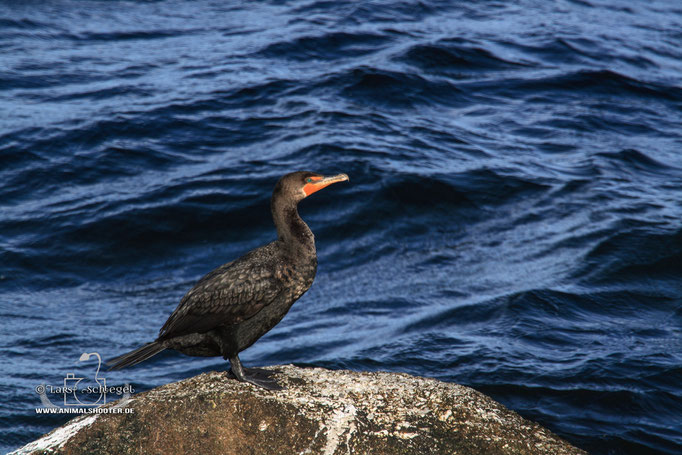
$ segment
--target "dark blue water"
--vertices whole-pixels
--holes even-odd
[[[473,386],[594,454],[682,453],[682,8],[677,0],[640,2],[598,1],[294,1],[290,2],[184,1],[131,2],[62,0],[54,2],[3,2],[0,12],[0,310],[2,329],[0,365],[0,449],[13,450],[69,419],[36,414],[38,384],[59,384],[85,351],[111,358],[152,339],[184,293],[202,274],[275,237],[268,209],[271,189],[280,175],[298,169],[350,174],[351,183],[336,185],[302,202],[300,212],[316,234],[320,265],[316,282],[278,327],[241,356],[247,365],[292,363],[336,368],[400,371]],[[105,373],[109,384],[131,383],[140,391],[227,365],[220,359],[193,359],[169,352],[134,369]]]

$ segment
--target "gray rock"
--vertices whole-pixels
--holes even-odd
[[[488,397],[470,388],[430,379],[395,373],[370,373],[301,368],[288,365],[270,368],[277,371],[276,379],[288,389],[275,393],[229,379],[225,372],[211,372],[136,395],[122,406],[133,409],[133,414],[106,414],[81,416],[13,453],[116,454],[276,454],[462,454],[586,454],[537,424],[524,419]]]

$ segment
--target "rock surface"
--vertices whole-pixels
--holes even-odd
[[[586,454],[537,424],[524,419],[488,397],[470,388],[435,380],[394,373],[365,373],[302,368],[287,365],[270,368],[278,372],[275,377],[287,390],[273,392],[228,379],[226,372],[211,372],[136,395],[122,406],[134,409],[133,414],[106,414],[81,416],[13,453],[116,454],[312,454],[463,454]]]

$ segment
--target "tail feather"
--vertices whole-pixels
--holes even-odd
[[[107,362],[109,366],[109,370],[113,370],[120,369],[131,366],[146,360],[164,350],[166,349],[160,342],[154,341],[143,346],[135,350],[112,359]]]

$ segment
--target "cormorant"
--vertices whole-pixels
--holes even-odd
[[[270,390],[282,389],[263,370],[253,369],[247,370],[242,366],[238,355],[276,325],[286,314],[295,301],[310,288],[316,274],[317,259],[313,233],[298,214],[297,205],[302,199],[334,183],[349,180],[345,174],[326,177],[316,173],[300,171],[284,175],[275,186],[271,200],[271,210],[278,236],[277,240],[253,250],[235,260],[217,268],[200,279],[184,297],[163,326],[156,340],[108,362],[110,369],[118,369],[137,364],[166,349],[173,349],[190,356],[221,356],[230,361],[231,372],[237,380],[251,383]]]

